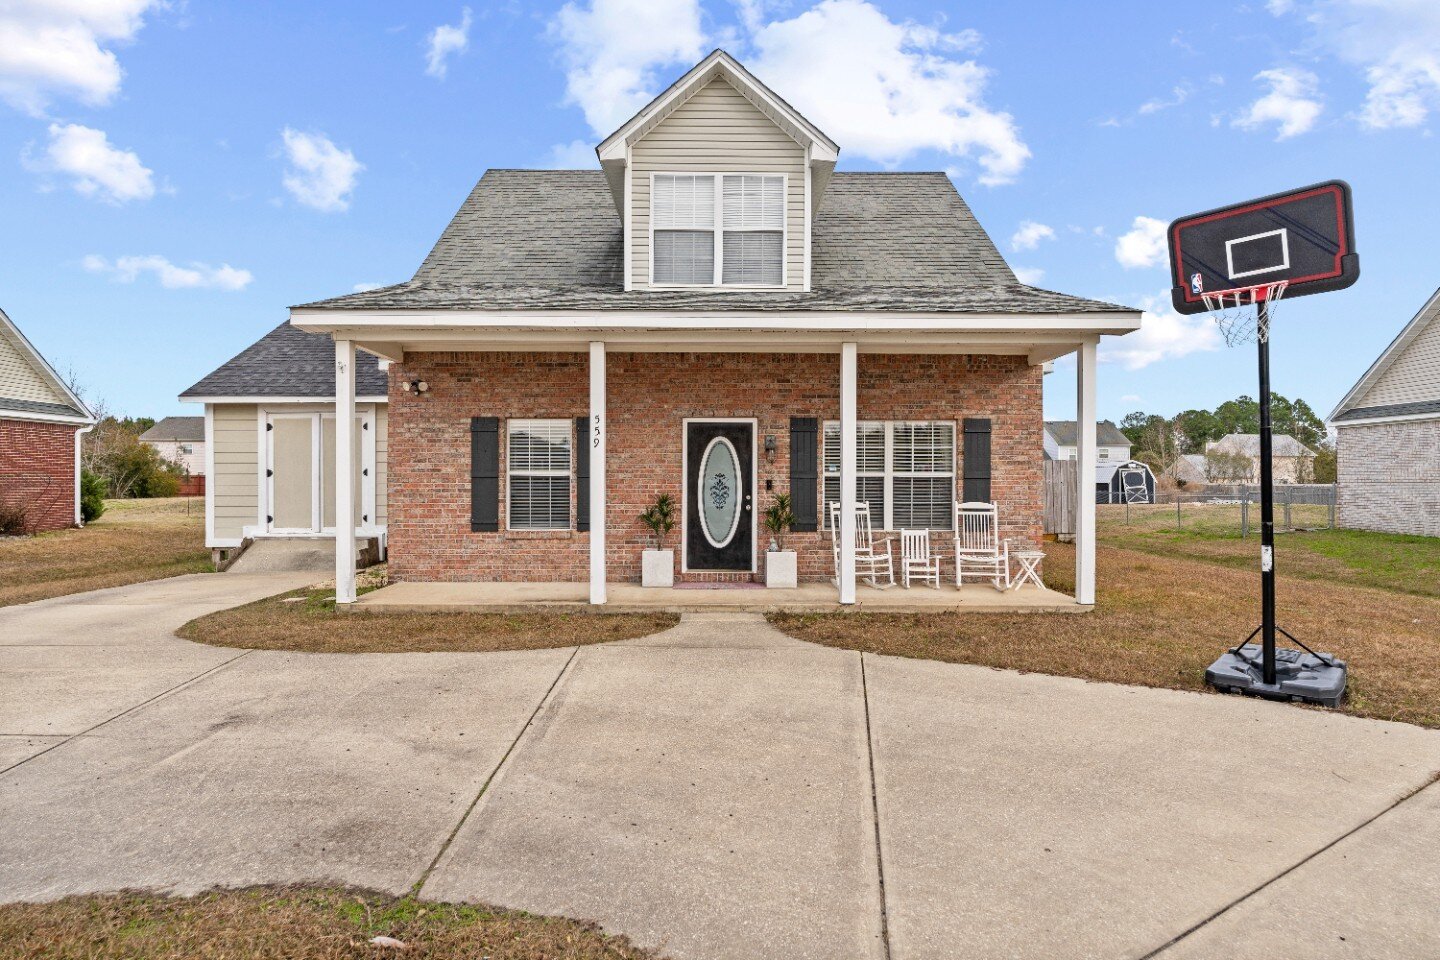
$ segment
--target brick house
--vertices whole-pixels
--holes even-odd
[[[1440,537],[1440,290],[1436,291],[1334,409],[1328,419],[1337,436],[1338,521],[1341,527]]]
[[[790,493],[797,519],[788,538],[802,581],[836,580],[841,603],[855,600],[854,556],[848,548],[834,562],[824,503],[867,502],[877,529],[923,528],[947,543],[957,501],[996,502],[1004,535],[1025,544],[1041,537],[1042,366],[1067,352],[1078,354],[1079,456],[1094,468],[1095,347],[1102,334],[1123,334],[1139,327],[1139,311],[1021,285],[944,173],[837,173],[838,145],[723,51],[714,51],[597,147],[599,171],[491,170],[483,175],[411,281],[291,308],[291,327],[318,336],[332,353],[335,409],[343,422],[370,388],[356,380],[371,356],[387,367],[386,531],[392,580],[586,582],[591,603],[605,603],[607,583],[638,582],[649,533],[637,517],[662,493],[680,506],[674,565],[680,581],[763,579],[766,545],[758,517],[778,493]],[[337,516],[355,509],[355,435],[339,434],[334,463]],[[1093,504],[1077,558],[1077,600],[1093,604]],[[353,601],[353,549],[342,531],[336,550],[340,602]]]
[[[44,532],[78,525],[82,522],[79,500],[80,461],[79,452],[80,437],[96,423],[91,411],[38,352],[6,314],[0,310],[0,508],[24,512],[19,525],[27,532]]]

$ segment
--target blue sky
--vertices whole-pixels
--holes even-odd
[[[55,365],[115,412],[142,416],[199,412],[174,400],[178,392],[284,319],[287,305],[408,278],[485,168],[590,165],[599,137],[716,44],[725,46],[841,143],[841,169],[946,169],[1011,263],[1049,288],[1152,308],[1143,332],[1102,346],[1100,415],[1208,407],[1254,388],[1253,353],[1224,348],[1206,323],[1169,314],[1155,225],[1184,213],[1337,176],[1353,184],[1362,280],[1351,290],[1286,303],[1274,337],[1275,390],[1307,399],[1324,415],[1438,284],[1435,120],[1440,109],[1440,5],[1430,0],[1287,0],[1178,7],[1150,2],[1072,3],[767,2],[576,0],[570,4],[215,2],[200,0],[17,0],[0,12],[0,237],[0,304]],[[1064,364],[1047,381],[1047,415],[1073,413],[1073,374]]]

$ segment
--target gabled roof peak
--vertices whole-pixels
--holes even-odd
[[[722,48],[716,48],[598,145],[596,151],[602,163],[624,160],[626,147],[643,137],[698,90],[718,77],[724,78],[791,137],[811,149],[812,160],[832,163],[838,158],[839,146],[798,111],[754,76],[737,60]]]

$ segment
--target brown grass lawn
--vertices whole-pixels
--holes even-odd
[[[648,635],[675,625],[679,618],[671,614],[352,613],[334,611],[333,590],[308,589],[296,591],[195,619],[176,632],[185,639],[223,647],[325,653],[482,652],[544,649],[609,642]]]
[[[199,957],[262,960],[339,960],[346,958],[404,957],[455,960],[620,960],[658,957],[631,945],[625,938],[606,935],[592,924],[483,907],[432,903],[340,889],[257,888],[207,893],[189,899],[126,893],[69,898],[53,903],[0,905],[0,960],[38,960],[42,958],[85,958],[91,960],[188,960]],[[404,949],[369,944],[374,936],[386,936],[405,943]]]
[[[89,526],[30,537],[0,540],[0,606],[179,575],[213,570],[209,553],[204,544],[204,516],[203,497],[107,501],[105,514]]]
[[[913,615],[847,614],[773,615],[770,620],[790,635],[820,644],[883,654],[967,663],[1146,686],[1202,691],[1204,669],[1227,647],[1244,638],[1258,624],[1258,575],[1250,570],[1102,545],[1098,552],[1098,604],[1090,614],[985,615],[970,613]],[[1279,619],[1282,626],[1314,648],[1350,661],[1349,696],[1341,709],[1352,714],[1440,727],[1440,600],[1282,575],[1279,582]],[[1073,548],[1047,543],[1046,580],[1055,589],[1073,592]]]

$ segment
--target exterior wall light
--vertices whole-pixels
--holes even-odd
[[[766,435],[764,439],[764,450],[767,462],[773,462],[778,446],[775,435]]]
[[[401,385],[401,389],[406,392],[413,392],[417,394],[424,394],[428,392],[429,386],[427,382],[423,380],[416,380],[412,381],[402,381]]]

